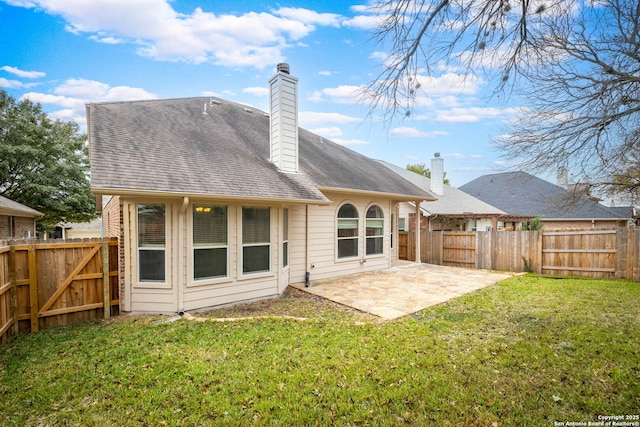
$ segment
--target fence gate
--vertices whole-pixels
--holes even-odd
[[[542,256],[542,273],[556,275],[577,275],[591,277],[616,277],[617,230],[582,230],[580,231],[552,231],[543,233]]]
[[[448,266],[453,266],[471,268],[476,268],[476,232],[442,232],[442,248],[443,252],[442,257],[443,265]]]
[[[36,331],[40,329],[71,324],[81,321],[99,318],[108,318],[113,314],[117,314],[119,306],[117,239],[94,239],[98,241],[87,241],[56,243],[40,243],[17,244],[10,246],[9,253],[10,264],[7,268],[13,276],[9,286],[15,289],[12,293],[15,295],[12,310],[14,331]],[[0,284],[0,292],[7,287]],[[0,310],[0,324],[4,313]],[[0,306],[3,301],[0,293]]]

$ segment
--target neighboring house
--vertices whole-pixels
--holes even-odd
[[[297,100],[297,78],[290,76],[288,64],[279,64],[276,75],[270,80],[270,114],[229,101],[209,97],[91,104],[87,106],[92,192],[104,197],[103,214],[106,235],[120,238],[121,282],[121,304],[124,311],[147,312],[178,312],[280,295],[289,284],[387,268],[397,262],[397,211],[399,202],[433,200],[432,195],[407,181],[375,161],[298,127]]]
[[[632,206],[618,206],[614,207],[609,207],[609,209],[616,213],[616,214],[622,218],[629,218],[629,225],[634,226],[640,226],[640,212],[638,212],[638,209]]]
[[[44,215],[43,214],[29,207],[2,196],[0,196],[0,240],[32,238],[36,237],[36,220]]]
[[[438,200],[421,205],[421,230],[434,231],[483,231],[498,230],[504,228],[504,224],[514,221],[522,222],[531,219],[531,217],[514,217],[501,210],[473,197],[462,191],[444,183],[444,161],[439,153],[435,153],[434,157],[431,161],[431,179],[401,167],[381,161],[385,166],[422,189],[429,190]],[[415,204],[408,202],[402,202],[399,206],[399,229],[405,231],[415,231],[415,219],[416,215]]]
[[[65,223],[57,226],[55,231],[51,237],[65,239],[65,240],[72,239],[97,238],[102,237],[103,233],[102,218],[97,218],[90,222],[78,223]]]
[[[580,195],[554,184],[524,172],[508,172],[482,176],[460,187],[462,191],[510,214],[540,216],[545,230],[595,229],[605,229],[626,226],[630,218],[594,201],[589,197]]]

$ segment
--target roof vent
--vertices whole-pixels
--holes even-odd
[[[244,108],[244,111],[248,113],[252,113],[252,110],[249,108]]]
[[[220,103],[220,101],[212,98],[210,100],[210,105],[219,105]]]
[[[290,74],[290,71],[289,64],[285,63],[280,63],[278,64],[277,65],[277,72],[281,72],[286,74]]]

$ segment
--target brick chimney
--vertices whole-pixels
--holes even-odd
[[[436,152],[433,159],[431,159],[431,180],[430,178],[431,186],[431,192],[437,195],[443,195],[444,189],[444,169],[443,165],[444,161],[440,156],[440,152]]]
[[[270,87],[270,161],[276,165],[279,171],[287,173],[298,173],[298,114],[297,87],[298,79],[289,74],[289,65],[281,62],[277,67],[276,75],[269,81]]]

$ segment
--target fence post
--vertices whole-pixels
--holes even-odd
[[[623,227],[617,229],[616,236],[615,250],[616,248],[615,272],[614,274],[616,279],[620,279],[625,277],[627,272],[627,265],[630,260],[628,258],[628,236],[629,232],[628,228],[621,228]]]
[[[38,332],[38,298],[37,275],[37,269],[36,248],[35,244],[30,244],[28,250],[28,261],[29,283],[30,305],[31,332]]]
[[[11,284],[11,299],[10,308],[12,312],[13,320],[13,335],[17,335],[19,332],[18,294],[18,290],[16,280],[16,274],[17,276],[16,267],[16,259],[15,248],[14,246],[10,246],[8,262],[9,274],[9,280]]]
[[[103,289],[104,311],[104,319],[109,319],[110,317],[111,304],[110,281],[109,251],[109,241],[102,241],[102,258],[103,280]]]

